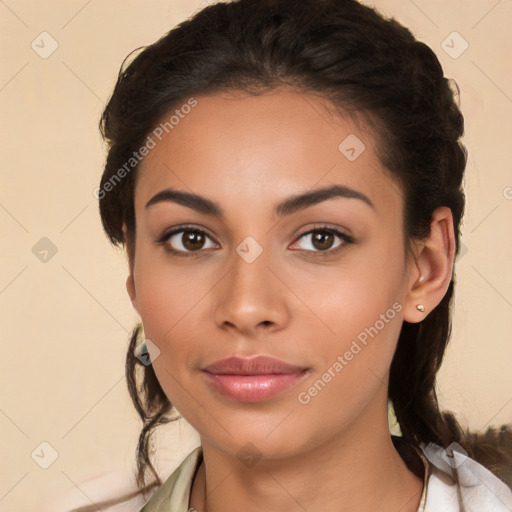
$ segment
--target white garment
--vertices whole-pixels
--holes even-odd
[[[491,472],[479,463],[456,450],[452,452],[453,458],[447,457],[447,451],[441,447],[432,443],[421,447],[423,452],[428,460],[430,476],[428,482],[425,512],[454,512],[460,510],[466,512],[512,512],[512,490]],[[455,478],[457,477],[460,485],[456,485]],[[459,498],[463,506],[459,508]],[[458,495],[460,489],[460,499]]]

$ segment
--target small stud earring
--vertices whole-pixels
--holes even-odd
[[[425,311],[425,307],[421,304],[417,304],[419,305],[416,305],[417,310],[421,311],[419,312],[423,312]]]

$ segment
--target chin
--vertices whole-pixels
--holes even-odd
[[[268,460],[285,458],[297,455],[312,447],[312,441],[319,438],[313,431],[309,431],[302,422],[290,419],[294,416],[293,412],[287,417],[290,411],[284,413],[282,408],[278,414],[266,415],[249,415],[246,410],[237,415],[229,414],[224,414],[220,425],[213,426],[211,423],[198,425],[191,424],[198,431],[203,442],[215,445],[216,449],[242,460],[246,458],[250,460],[263,458]]]

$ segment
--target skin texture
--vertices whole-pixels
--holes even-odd
[[[412,243],[410,251],[405,250],[402,191],[376,157],[374,138],[364,123],[336,114],[326,101],[314,96],[281,88],[258,96],[231,92],[197,97],[198,105],[155,146],[141,164],[135,190],[136,231],[135,254],[126,288],[142,319],[146,335],[161,351],[153,363],[158,379],[173,405],[200,434],[205,457],[193,485],[190,506],[208,512],[285,510],[290,511],[416,511],[423,482],[408,471],[390,441],[387,419],[387,386],[389,369],[403,320],[419,322],[440,302],[450,282],[455,247],[450,209],[440,208],[434,213],[430,238]],[[310,370],[298,385],[264,402],[242,403],[225,398],[210,387],[200,368],[231,355],[268,355]],[[281,218],[273,214],[274,206],[288,197],[334,184],[349,187],[369,197],[374,207],[357,198],[333,198]],[[359,334],[383,317],[388,322],[353,356],[306,405],[297,399],[349,350]],[[198,194],[218,203],[226,215],[222,220],[168,200],[146,207],[150,198],[167,188]],[[203,245],[185,244],[181,233],[164,243],[155,243],[167,229],[188,224],[208,232]],[[337,148],[349,134],[355,134],[367,147],[353,162]],[[324,247],[305,232],[327,226],[353,237],[351,244],[333,234]],[[253,237],[263,252],[250,264],[235,251],[246,237]],[[243,448],[262,458],[248,466],[236,454]],[[169,252],[171,247],[182,251],[183,257]],[[425,312],[417,311],[416,304],[424,304]]]

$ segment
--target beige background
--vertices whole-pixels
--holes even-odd
[[[125,291],[126,266],[124,256],[111,249],[102,231],[93,190],[99,182],[105,152],[96,125],[123,58],[134,48],[151,43],[180,20],[206,5],[205,0],[114,1],[82,0],[70,1],[2,0],[0,4],[2,56],[0,95],[2,123],[0,212],[1,240],[0,304],[2,333],[0,424],[1,437],[0,511],[61,510],[50,503],[72,489],[75,498],[85,505],[93,492],[81,482],[111,471],[130,470],[139,426],[124,384],[124,356],[128,334],[137,319]],[[512,315],[512,199],[511,146],[512,92],[510,62],[512,4],[510,0],[397,1],[376,0],[368,3],[396,17],[436,51],[447,75],[458,80],[466,123],[465,143],[470,153],[466,182],[468,208],[463,230],[464,253],[458,262],[458,281],[454,335],[439,378],[441,404],[454,410],[473,428],[512,421],[511,321]],[[170,471],[198,440],[188,427],[183,425],[166,432],[159,466],[164,473]],[[455,30],[470,46],[457,59],[450,56],[440,45]],[[33,248],[43,236],[51,240],[58,252],[40,261],[45,254]],[[58,42],[58,49],[45,60],[30,47],[34,39],[40,53],[51,48],[48,36],[38,36],[45,30]],[[50,461],[51,451],[42,441],[49,443],[59,456],[47,470],[38,465]],[[453,53],[464,41],[455,38]]]

